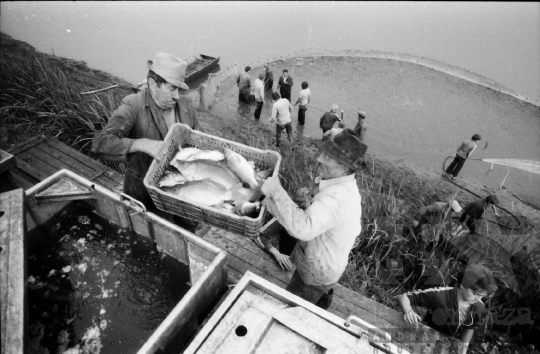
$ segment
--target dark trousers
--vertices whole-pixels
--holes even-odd
[[[456,155],[456,156],[452,162],[448,167],[446,170],[447,175],[448,174],[452,174],[456,178],[462,168],[466,160],[466,159],[458,155]]]
[[[291,280],[287,286],[286,290],[321,308],[325,309],[325,310],[329,308],[331,304],[333,296],[333,284],[320,286],[306,284],[300,277],[298,271],[295,271]]]
[[[292,137],[291,139],[292,133],[292,127],[291,123],[288,123],[282,126],[278,124],[276,124],[276,146],[279,146],[280,142],[280,139],[281,133],[284,129],[286,131],[289,142],[292,142]]]
[[[273,84],[273,80],[267,80],[265,83],[265,91],[270,90],[272,90]]]
[[[289,100],[290,103],[291,101],[291,92],[286,92],[280,91],[281,98],[285,98]]]
[[[257,119],[260,119],[261,111],[262,113],[263,102],[261,101],[257,101],[257,107],[254,113],[254,117]]]
[[[476,232],[476,222],[480,219],[469,217],[466,222],[466,225],[469,230],[471,235],[474,235]],[[464,222],[466,217],[464,219],[463,215],[459,220],[460,223]]]
[[[304,125],[305,121],[305,116],[307,108],[304,108],[300,107],[298,113],[298,121],[300,125]]]

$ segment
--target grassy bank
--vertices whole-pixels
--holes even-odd
[[[469,259],[447,241],[432,247],[427,242],[410,233],[404,232],[411,223],[412,213],[420,207],[441,199],[428,184],[419,188],[409,180],[416,178],[413,170],[397,169],[392,164],[370,155],[369,169],[357,175],[357,182],[362,194],[362,232],[349,258],[349,263],[340,283],[345,286],[395,309],[399,308],[394,296],[408,290],[437,286],[453,285],[459,273]],[[0,61],[0,114],[3,132],[0,148],[5,150],[15,143],[38,134],[52,136],[86,154],[94,133],[101,130],[120,101],[130,91],[124,81],[122,88],[93,95],[83,95],[79,93],[94,87],[103,87],[116,82],[114,78],[98,74],[82,64],[64,66],[70,61],[52,60],[29,50],[17,50],[12,46],[2,46]],[[540,318],[538,268],[513,256],[511,262],[521,290],[521,295],[515,294],[501,283],[497,295],[485,304],[491,309],[490,321],[476,332],[469,352],[486,353],[532,353],[530,343],[537,339],[538,324],[527,324],[518,319],[518,309],[528,308],[531,318]],[[300,187],[310,185],[315,176],[317,151],[315,139],[296,139],[292,145],[284,144],[279,151],[283,158],[280,173],[282,183],[290,194]],[[246,124],[240,129],[232,128],[221,131],[222,137],[262,149],[274,149],[272,132],[259,125]],[[449,238],[452,222],[448,220],[443,224],[442,238]],[[204,126],[211,127],[214,117],[203,115]],[[510,322],[501,324],[500,318],[508,318]],[[515,313],[509,317],[508,308]]]

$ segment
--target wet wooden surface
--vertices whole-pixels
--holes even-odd
[[[93,159],[71,148],[55,139],[39,136],[19,144],[7,151],[15,157],[16,166],[11,169],[12,175],[21,188],[26,189],[39,182],[61,169],[67,169],[116,192],[122,192],[123,176]],[[331,307],[328,311],[344,319],[350,315],[354,315],[390,333],[394,339],[403,338],[401,342],[415,352],[421,350],[425,353],[445,353],[454,352],[444,348],[457,341],[448,338],[425,326],[417,328],[406,323],[403,319],[403,314],[338,284],[334,289],[335,293]],[[239,280],[243,275],[248,270],[285,289],[292,276],[292,272],[282,270],[272,256],[262,250],[249,238],[206,225],[201,225],[195,233],[202,238],[227,252],[228,275],[231,281]],[[411,348],[414,342],[421,345],[425,349]]]

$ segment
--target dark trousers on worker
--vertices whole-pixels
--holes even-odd
[[[307,108],[308,107],[304,107],[300,106],[298,113],[298,122],[300,125],[304,125],[305,121],[305,116]]]
[[[257,107],[254,113],[255,120],[256,119],[260,119],[261,114],[263,105],[263,102],[261,101],[256,101],[257,103]]]
[[[478,219],[470,217],[469,217],[466,222],[466,225],[469,230],[471,235],[474,235],[476,232],[476,223],[478,220]],[[466,215],[464,219],[463,215],[459,220],[460,223],[462,223],[465,221]]]
[[[336,284],[318,286],[306,284],[301,278],[298,272],[299,271],[295,271],[289,283],[286,288],[286,290],[323,309],[327,310],[330,306],[332,301],[333,295],[333,289],[332,287]]]
[[[289,92],[280,91],[280,94],[281,98],[285,98],[286,99],[290,102],[291,102],[291,94],[290,90]]]
[[[286,131],[289,142],[292,142],[292,127],[291,123],[286,123],[288,124],[282,125],[276,124],[276,146],[278,146],[279,148],[280,142],[280,137],[283,130],[285,130]]]
[[[270,90],[272,90],[273,86],[273,80],[266,80],[265,85],[265,91]]]
[[[445,172],[452,175],[456,178],[462,168],[466,160],[466,159],[458,155],[456,155],[456,156],[452,162],[448,167]]]

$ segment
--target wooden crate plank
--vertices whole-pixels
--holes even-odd
[[[28,153],[34,148],[31,148],[17,154],[18,158],[26,162],[33,167],[37,169],[48,176],[49,176],[59,171],[59,169],[52,166],[47,162],[47,160],[51,161],[52,159],[49,157],[40,158]]]
[[[18,168],[32,177],[40,181],[44,180],[49,176],[28,163],[22,160],[17,157],[15,157],[16,164]]]
[[[26,151],[34,156],[42,158],[48,157],[48,163],[59,170],[65,168],[105,187],[113,189],[122,187],[117,182],[112,179],[99,175],[99,171],[89,167],[78,161],[68,154],[73,152],[76,150],[71,151],[67,150],[66,152],[61,151],[43,142],[43,143],[35,146]],[[107,168],[104,165],[102,170]]]
[[[45,138],[43,135],[39,135],[28,139],[22,142],[15,145],[6,151],[14,155],[15,155],[22,151],[23,151],[33,146],[42,142]]]
[[[292,272],[286,272],[282,270],[276,262],[268,260],[255,253],[238,246],[238,245],[221,235],[222,234],[210,231],[205,236],[205,240],[217,246],[230,254],[243,260],[253,268],[258,270],[264,274],[267,274],[279,279],[284,282],[288,283],[288,282],[292,276]],[[265,252],[257,248],[260,253]]]
[[[275,262],[275,258],[260,248],[256,245],[252,238],[247,237],[212,226],[208,232],[203,237],[210,233],[216,234],[220,237],[225,238],[243,248],[250,251],[271,262]]]
[[[46,141],[47,144],[61,151],[69,151],[68,155],[69,155],[74,159],[87,166],[99,172],[103,171],[105,176],[109,178],[122,185],[123,185],[123,175],[122,175],[103,165],[97,161],[88,156],[83,154],[76,150],[71,148],[55,139],[47,138]]]

